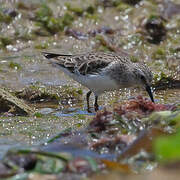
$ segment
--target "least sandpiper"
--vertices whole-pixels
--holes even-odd
[[[86,94],[87,106],[88,111],[90,111],[89,98],[92,92],[93,92],[95,96],[95,100],[94,107],[96,112],[98,109],[98,96],[106,91],[118,90],[117,89],[130,87],[141,86],[145,88],[151,99],[154,103],[153,94],[151,88],[151,82],[153,77],[151,72],[149,68],[145,64],[141,63],[133,63],[129,57],[122,55],[122,56],[114,53],[94,52],[87,53],[75,55],[56,54],[52,53],[44,52],[44,56],[48,59],[50,59],[50,63],[61,69],[64,73],[68,75],[73,79],[89,89],[88,93]]]

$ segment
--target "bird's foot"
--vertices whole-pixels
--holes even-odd
[[[92,113],[92,112],[89,107],[87,110],[88,113]]]
[[[97,105],[96,106],[95,104],[94,109],[96,113],[99,109],[99,106]]]
[[[87,112],[89,113],[93,113],[93,108],[89,106],[87,106]]]

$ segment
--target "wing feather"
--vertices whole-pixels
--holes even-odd
[[[74,55],[60,54],[49,53],[43,52],[44,56],[48,59],[50,59],[50,62],[53,64],[58,65],[67,69],[72,73],[78,72],[83,75],[90,74],[95,74],[102,70],[102,69],[107,67],[111,62],[123,60],[121,57],[114,53],[106,53],[102,52],[94,53],[94,52],[83,54]]]

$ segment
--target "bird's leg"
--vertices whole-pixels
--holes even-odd
[[[87,95],[86,93],[87,106],[87,111],[90,112],[91,112],[90,109],[89,102],[89,98],[92,92],[90,91],[88,91]]]
[[[98,100],[98,96],[95,96],[95,100],[94,107],[95,111],[98,111],[99,110],[99,106],[97,102]]]

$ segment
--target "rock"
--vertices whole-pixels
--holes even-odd
[[[25,103],[23,100],[21,100],[14,96],[6,90],[2,88],[0,88],[0,113],[10,113],[14,115],[30,115],[34,113],[33,109],[26,104]]]
[[[147,21],[145,25],[145,28],[147,32],[148,36],[148,38],[147,38],[149,42],[154,44],[158,44],[165,39],[167,32],[166,27],[165,29],[164,23],[162,19],[163,18],[161,18],[157,16],[151,16]]]

